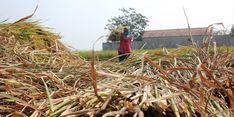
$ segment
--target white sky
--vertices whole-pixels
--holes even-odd
[[[182,8],[184,6],[188,16],[190,25],[192,27],[206,27],[211,24],[220,22],[224,23],[225,27],[230,30],[232,24],[234,24],[234,0],[39,0],[39,7],[36,13],[33,17],[34,20],[40,20],[42,25],[52,28],[54,32],[60,33],[62,37],[62,42],[67,45],[71,46],[78,50],[91,50],[93,44],[97,38],[108,33],[108,31],[103,29],[108,22],[106,21],[111,18],[120,14],[119,8],[128,8],[130,7],[135,8],[136,12],[138,12],[146,16],[150,21],[147,30],[169,29],[174,28],[187,28],[187,24]],[[10,18],[8,21],[13,22],[19,19],[32,13],[37,3],[37,0],[1,0],[0,5],[0,21]],[[106,39],[102,39],[95,45],[95,50],[102,50],[102,43]]]

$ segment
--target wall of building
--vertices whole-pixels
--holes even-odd
[[[180,45],[191,45],[191,42],[190,37],[186,36],[184,37],[165,37],[151,38],[143,39],[143,41],[133,41],[132,44],[132,49],[136,50],[139,49],[147,49],[164,48],[162,47],[169,48],[175,48],[179,46]],[[234,36],[226,35],[222,35],[218,36],[214,36],[212,40],[212,42],[215,41],[218,47],[219,46],[234,46]],[[108,42],[110,43],[106,42],[108,43],[103,43],[103,50],[117,50],[119,43],[120,42]],[[194,41],[200,46],[202,46],[203,40],[206,37],[202,36],[193,36]]]

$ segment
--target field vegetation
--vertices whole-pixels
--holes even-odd
[[[179,51],[178,52],[176,48],[156,48],[158,49],[144,50],[133,50],[133,52],[131,53],[137,54],[142,53],[146,53],[152,56],[156,57],[158,55],[160,56],[165,55],[169,53],[173,53],[175,55],[180,56],[184,56],[188,55],[188,54],[190,50],[189,48],[184,48],[183,50]],[[100,61],[104,61],[109,59],[114,58],[118,56],[118,54],[117,50],[107,50],[101,51],[101,50],[99,51],[95,51],[95,55],[96,59]],[[92,51],[75,51],[77,52],[73,52],[85,60],[91,60],[92,56]],[[225,46],[221,47],[217,47],[217,51],[220,52],[230,51],[234,51],[234,47],[230,47]],[[211,49],[210,50],[211,53],[215,50]]]

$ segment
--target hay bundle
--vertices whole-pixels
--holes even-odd
[[[10,51],[17,55],[18,55],[32,62],[40,64],[45,63],[53,63],[56,67],[56,65],[60,66],[64,64],[66,64],[70,62],[77,62],[73,64],[75,65],[79,65],[78,64],[82,63],[82,61],[79,57],[72,55],[69,51],[60,41],[60,36],[56,34],[51,32],[46,28],[39,25],[38,26],[38,22],[18,22],[20,23],[13,24],[9,23],[5,24],[0,24],[0,40],[1,48],[5,48],[6,51],[10,52]]]
[[[112,30],[107,40],[110,41],[119,41],[124,30],[124,27],[120,26],[121,27],[118,27]]]
[[[20,22],[13,24],[0,24],[0,69],[0,116],[36,116],[34,117],[42,116],[46,116],[45,112],[54,106],[49,106],[51,98],[60,98],[64,96],[70,96],[75,91],[72,85],[77,84],[77,87],[81,87],[81,83],[75,83],[76,82],[82,82],[82,85],[88,83],[89,79],[86,77],[82,78],[79,72],[78,68],[80,68],[85,62],[77,56],[73,54],[59,41],[60,37],[56,34],[50,32],[45,28],[38,25],[38,22]],[[86,74],[88,70],[83,70]],[[49,98],[49,103],[45,101]]]
[[[60,39],[61,38],[57,35],[53,33],[48,31],[44,28],[38,25],[38,22],[21,22],[13,25],[10,23],[6,24],[2,24],[0,25],[1,33],[0,32],[1,40],[1,44],[3,44],[9,46],[13,46],[19,48],[19,46],[21,46],[27,44],[28,48],[30,51],[35,50],[45,49],[49,51],[56,51],[55,44],[58,39]],[[64,50],[66,48],[60,45],[57,46]]]

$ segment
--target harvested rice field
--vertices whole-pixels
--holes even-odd
[[[149,54],[146,52],[133,53],[128,59],[122,62],[117,62],[117,56],[104,61],[97,61],[94,51],[90,60],[85,60],[72,52],[60,42],[60,36],[39,25],[38,22],[23,21],[15,23],[0,23],[0,116],[15,117],[23,117],[27,116],[32,117],[95,117],[175,117],[230,117],[233,115],[234,101],[234,51],[227,49],[220,51],[216,46],[209,43],[212,38],[208,36],[204,40],[204,47],[198,47],[194,44],[190,46],[184,46],[169,51],[165,50],[157,54]],[[186,56],[181,56],[179,53],[187,51]]]

